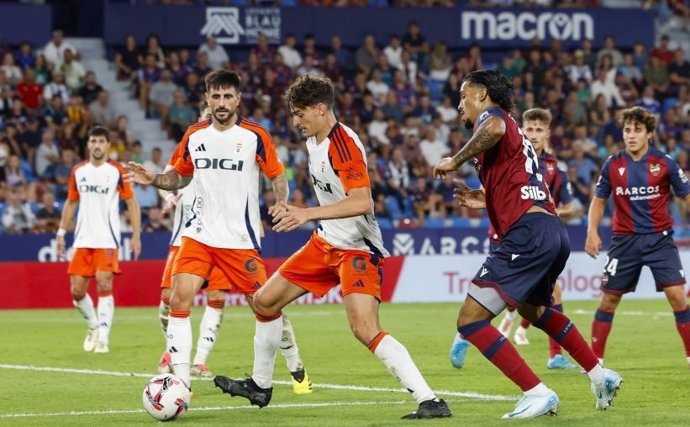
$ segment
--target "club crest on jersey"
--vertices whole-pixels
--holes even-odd
[[[240,153],[240,151],[241,151],[243,147],[242,142],[236,142],[236,153]]]
[[[650,173],[654,176],[658,176],[660,172],[661,169],[659,164],[650,164],[649,169]]]
[[[325,161],[322,161],[321,164],[321,171],[323,175],[325,173],[325,169],[326,165]]]
[[[624,176],[623,175],[625,172],[625,167],[619,167],[618,170],[620,176]]]

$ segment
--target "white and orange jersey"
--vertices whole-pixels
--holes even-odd
[[[181,142],[184,146],[184,152],[174,165],[175,170],[183,176],[194,176],[191,184],[194,194],[190,218],[183,226],[182,236],[191,238],[212,247],[232,249],[260,249],[261,224],[259,206],[259,170],[272,179],[282,174],[284,170],[271,139],[270,133],[260,125],[240,117],[235,126],[220,132],[208,121],[200,122],[189,127]]]
[[[331,205],[343,199],[349,191],[355,188],[370,187],[365,150],[356,133],[348,127],[337,122],[326,139],[318,144],[314,136],[307,139],[306,144],[309,155],[309,168],[316,195],[321,206]],[[384,247],[381,232],[373,214],[354,217],[319,221],[318,234],[332,245],[341,249],[353,249],[364,250],[380,256],[388,256],[389,254]]]
[[[119,248],[121,236],[120,231],[119,204],[120,199],[126,200],[134,196],[131,184],[124,182],[125,169],[117,162],[110,160],[97,167],[88,161],[81,162],[73,167],[70,176],[67,200],[79,202],[79,211],[76,224],[74,246],[76,248]]]
[[[177,190],[177,193],[182,195],[175,207],[173,215],[173,225],[171,238],[169,244],[171,246],[179,247],[181,243],[182,231],[192,215],[191,209],[194,198],[194,191],[193,184],[191,184],[186,187]],[[180,143],[176,147],[166,167],[166,172],[172,168],[179,158],[183,156],[185,149],[185,145]]]

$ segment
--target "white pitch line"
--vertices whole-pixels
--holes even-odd
[[[25,365],[0,364],[0,369],[52,372],[65,373],[71,373],[91,375],[99,375],[123,377],[132,377],[151,378],[156,374],[97,370],[73,368],[45,367]],[[314,388],[341,390],[381,392],[410,393],[405,389],[348,385],[321,383],[314,383]],[[494,395],[470,392],[462,392],[443,390],[435,390],[438,395],[445,396],[460,397],[479,400],[504,401],[512,401],[516,399],[516,396],[500,395]],[[272,381],[276,384],[281,385],[290,385],[293,383],[286,381]],[[201,380],[210,380],[210,378],[201,378]]]
[[[260,409],[263,411],[271,409],[315,408],[330,407],[362,406],[383,405],[394,405],[409,404],[409,401],[385,401],[373,402],[369,401],[353,402],[337,402],[308,403],[296,404],[274,404]],[[0,418],[18,418],[41,417],[77,416],[90,415],[104,415],[145,413],[144,409],[137,409],[135,410],[116,410],[82,411],[59,412],[47,413],[18,413],[0,414]],[[228,411],[241,410],[260,410],[252,406],[216,406],[212,407],[189,408],[190,412],[215,411],[230,410]]]

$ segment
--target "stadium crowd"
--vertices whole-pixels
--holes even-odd
[[[481,68],[496,68],[512,80],[517,101],[513,114],[517,119],[528,108],[545,107],[554,115],[550,145],[570,179],[579,215],[573,223],[583,223],[602,161],[622,147],[621,132],[616,119],[619,109],[639,104],[658,115],[660,124],[653,144],[668,153],[688,173],[690,169],[690,65],[680,44],[664,35],[655,47],[637,43],[631,51],[618,49],[614,36],[607,37],[604,46],[597,50],[588,39],[577,49],[567,50],[556,39],[548,44],[535,39],[529,49],[485,52],[476,44],[460,50],[450,50],[444,42],[428,43],[424,33],[431,30],[413,22],[384,41],[367,34],[359,47],[346,47],[337,35],[326,41],[308,35],[302,39],[287,34],[282,45],[272,45],[261,35],[257,45],[229,52],[211,36],[198,47],[161,46],[155,34],[142,41],[129,36],[112,53],[112,64],[121,80],[131,82],[131,94],[151,118],[157,118],[170,137],[179,140],[188,125],[198,120],[204,97],[203,77],[211,70],[227,68],[240,72],[243,82],[241,114],[269,129],[288,172],[292,203],[301,207],[316,203],[309,179],[306,151],[299,130],[294,127],[280,96],[297,75],[318,72],[330,77],[337,87],[337,118],[357,131],[367,150],[376,214],[382,226],[433,227],[489,225],[484,212],[459,207],[452,199],[452,177],[440,182],[431,179],[431,166],[450,153],[456,153],[470,135],[458,122],[459,86],[465,74]],[[148,168],[162,170],[172,147],[156,147],[146,154],[130,133],[126,116],[116,116],[107,92],[99,85],[97,76],[82,65],[78,51],[64,40],[60,30],[45,46],[20,45],[0,48],[0,233],[55,232],[66,193],[71,167],[85,157],[86,131],[96,123],[111,129],[112,160],[146,162]],[[144,215],[144,231],[168,230],[171,220],[161,212],[161,199],[151,186],[136,186],[136,194]],[[670,19],[665,10],[682,23],[688,18],[679,2],[650,2],[644,4],[655,10],[660,20]],[[470,187],[480,186],[473,167],[465,165],[458,174]],[[685,230],[686,212],[680,203],[672,208],[678,224]],[[557,5],[592,4],[597,1],[561,1]],[[470,1],[474,5],[524,2]],[[264,201],[271,204],[271,190],[266,186]],[[549,1],[534,1],[529,4],[554,4]],[[268,222],[267,207],[263,218]]]

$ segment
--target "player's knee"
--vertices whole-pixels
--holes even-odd
[[[353,335],[357,338],[358,342],[359,341],[366,346],[377,336],[380,331],[380,329],[372,327],[368,325],[360,324],[350,324]]]
[[[192,300],[185,295],[178,293],[173,293],[170,298],[170,306],[171,310],[190,310],[192,305]]]
[[[74,301],[81,301],[86,295],[86,290],[75,289],[74,286],[71,290],[71,295]]]

